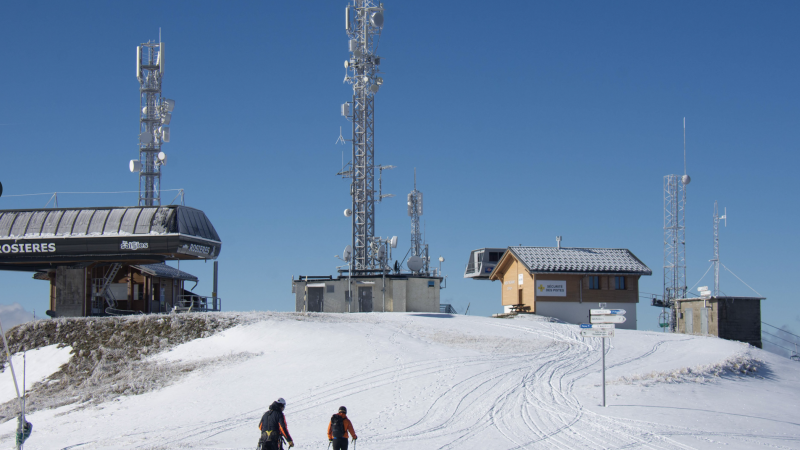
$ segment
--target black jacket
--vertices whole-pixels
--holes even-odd
[[[273,402],[266,413],[262,417],[259,428],[262,432],[262,439],[270,441],[278,441],[282,435],[289,442],[293,441],[289,432],[284,415],[282,411],[283,407],[279,403]]]

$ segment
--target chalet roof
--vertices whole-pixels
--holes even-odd
[[[122,236],[179,234],[201,238],[221,243],[220,238],[210,221],[202,211],[184,206],[170,205],[155,207],[122,207],[68,208],[21,210],[0,210],[0,239],[28,239],[62,237],[117,237]]]
[[[525,265],[529,272],[534,273],[595,273],[652,275],[652,271],[627,249],[623,249],[548,247],[509,247],[508,250],[520,261]],[[495,271],[502,265],[498,264]],[[507,258],[508,252],[503,258]]]
[[[155,277],[176,279],[190,281],[198,281],[197,277],[188,273],[179,270],[166,264],[160,263],[155,264],[139,265],[131,266],[140,270],[144,273]]]

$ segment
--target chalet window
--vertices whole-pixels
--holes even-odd
[[[497,262],[499,261],[501,257],[503,252],[489,252],[489,262]]]
[[[626,289],[625,284],[625,277],[623,276],[615,276],[615,289],[618,290],[624,290]]]
[[[329,285],[326,285],[326,292],[329,293],[334,293],[335,291],[335,285],[331,284],[327,284]]]
[[[589,285],[589,289],[598,290],[600,289],[599,278],[599,276],[590,276],[588,277]]]

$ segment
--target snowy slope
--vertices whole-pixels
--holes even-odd
[[[577,326],[550,323],[533,317],[504,319],[426,314],[243,314],[250,322],[205,338],[193,340],[150,358],[152,363],[167,366],[194,362],[198,368],[162,389],[93,406],[71,405],[30,415],[35,430],[25,449],[254,449],[258,438],[257,422],[269,403],[280,396],[287,399],[286,417],[298,449],[325,449],[328,443],[325,434],[328,418],[344,404],[359,436],[358,449],[656,448],[661,449],[718,448],[800,448],[800,380],[796,363],[739,343],[710,338],[619,330],[607,354],[608,408],[600,407],[599,340],[579,338]],[[1,447],[10,445],[14,421],[0,425]]]
[[[72,348],[68,346],[61,346],[54,344],[26,352],[23,359],[23,352],[12,355],[12,362],[20,390],[22,390],[23,377],[27,387],[45,379],[69,361]],[[10,366],[6,366],[0,374],[0,404],[17,398],[17,393],[14,383]]]

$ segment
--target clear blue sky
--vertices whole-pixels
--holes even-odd
[[[686,117],[689,185],[687,248],[689,285],[701,278],[712,256],[712,211],[714,199],[727,209],[730,221],[721,234],[722,262],[764,296],[763,319],[770,323],[800,331],[797,301],[799,118],[798,2],[506,2],[502,8],[480,1],[439,2],[387,0],[385,26],[380,46],[385,83],[376,98],[376,163],[397,165],[384,176],[384,191],[398,195],[377,206],[377,235],[399,235],[398,255],[408,250],[410,229],[403,196],[412,189],[414,166],[425,198],[424,219],[432,257],[444,256],[448,281],[441,300],[483,316],[500,310],[498,283],[462,279],[470,249],[514,245],[554,246],[558,234],[566,246],[629,248],[655,272],[641,281],[641,292],[662,292],[663,175],[682,172],[682,119]],[[127,161],[137,157],[138,89],[134,66],[135,45],[157,38],[161,26],[166,49],[165,97],[176,99],[162,188],[186,188],[187,204],[205,210],[224,241],[220,262],[220,292],[227,310],[292,310],[291,275],[332,274],[351,231],[342,211],[349,205],[348,182],[336,177],[346,147],[334,145],[341,127],[348,128],[338,109],[353,93],[342,81],[347,50],[342,2],[163,2],[146,4],[131,2],[5,2],[0,9],[4,90],[0,104],[0,180],[5,187],[0,209],[44,207],[48,197],[9,197],[5,195],[60,191],[117,191],[138,189],[137,177],[127,170]],[[0,304],[20,303],[30,311],[47,309],[47,285],[25,273],[0,272]],[[59,195],[59,206],[135,205],[136,194],[79,196]],[[210,293],[211,264],[193,263],[181,267],[201,277],[199,292]],[[639,308],[639,329],[655,329],[658,311],[643,300]],[[751,295],[751,290],[724,271],[721,288],[729,295]]]

